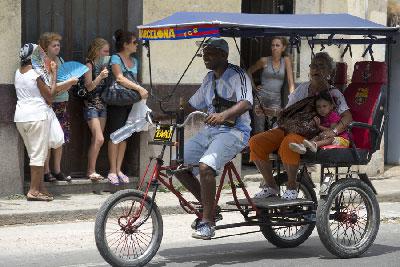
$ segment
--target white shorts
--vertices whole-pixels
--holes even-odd
[[[25,122],[16,122],[16,126],[24,142],[28,155],[30,159],[30,166],[44,166],[44,163],[47,157],[49,141],[49,121],[47,118],[46,120]]]
[[[207,128],[202,130],[188,141],[185,143],[184,154],[184,160],[185,164],[194,164],[203,163],[212,168],[216,173],[218,175],[226,163],[233,159],[236,155],[242,151],[246,145],[243,141],[243,134],[239,131],[235,129],[230,130],[233,132],[220,132]],[[198,168],[194,168],[192,173],[196,176],[199,172]]]

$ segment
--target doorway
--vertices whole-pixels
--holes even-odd
[[[74,60],[83,63],[88,46],[94,37],[101,37],[107,40],[112,44],[112,36],[114,31],[119,28],[126,30],[136,30],[136,26],[142,24],[143,10],[143,0],[22,0],[22,43],[31,42],[36,43],[41,33],[48,31],[60,33],[63,37],[60,55],[67,61]],[[71,125],[71,142],[64,147],[63,159],[61,167],[62,171],[75,177],[86,176],[87,153],[90,142],[90,136],[87,124],[83,117],[83,100],[70,96],[68,110],[70,115]],[[126,173],[131,176],[138,176],[139,170],[140,141],[138,135],[134,135],[128,142],[124,166]],[[100,152],[97,164],[98,171],[105,175],[108,170],[107,146],[105,142]],[[105,137],[109,134],[105,133]]]

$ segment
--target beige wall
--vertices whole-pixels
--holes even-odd
[[[152,73],[154,83],[171,84],[175,84],[183,72],[193,56],[196,50],[195,41],[202,39],[193,39],[189,40],[169,41],[154,41],[150,42],[151,47]],[[218,1],[212,0],[206,0],[202,1],[194,0],[182,0],[178,1],[170,0],[159,1],[155,0],[147,0],[143,2],[143,24],[145,24],[156,21],[180,11],[224,12],[241,12],[241,0],[222,0]],[[207,71],[204,66],[202,59],[197,57],[182,81],[182,83],[201,83]],[[233,41],[228,40],[231,52],[229,57],[230,63],[239,64],[239,57]],[[143,50],[143,83],[149,83],[148,67],[148,63],[146,55],[147,51]],[[238,42],[240,46],[240,40]]]
[[[295,13],[298,14],[337,13],[346,13],[373,21],[380,24],[386,25],[387,17],[387,0],[338,0],[334,1],[326,0],[296,0]],[[352,45],[353,59],[347,53],[343,59],[339,58],[344,49],[343,45],[339,50],[336,46],[332,47],[328,47],[323,51],[327,51],[336,61],[344,61],[348,63],[349,68],[348,73],[350,79],[353,70],[353,66],[355,62],[363,60],[370,60],[369,54],[364,58],[360,57],[366,48],[362,45]],[[306,41],[303,41],[299,61],[300,59],[300,76],[295,79],[299,82],[308,80],[308,67],[311,57],[311,52]],[[373,45],[374,59],[378,61],[385,61],[385,50],[384,45]],[[320,46],[316,46],[315,52],[319,51]],[[366,9],[368,10],[366,15]]]
[[[12,84],[13,82],[15,69],[18,67],[18,55],[21,43],[21,0],[0,0],[0,47],[3,49],[0,49],[0,57],[2,61],[0,65],[0,84]]]

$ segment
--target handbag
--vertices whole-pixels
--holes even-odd
[[[105,87],[101,95],[101,97],[105,103],[109,105],[122,106],[131,105],[141,100],[141,95],[135,90],[130,89],[126,88],[117,82],[114,75],[109,75],[110,79],[106,83]],[[132,73],[128,71],[121,57],[117,54],[120,58],[122,63],[123,69],[123,76],[136,84],[139,84]]]
[[[73,96],[86,100],[87,99],[96,92],[103,89],[102,85],[99,85],[98,87],[91,91],[88,91],[85,86],[85,80],[84,76],[80,76],[82,77],[79,77],[78,82],[77,84],[72,86],[70,90]],[[92,65],[92,81],[95,80],[96,74],[94,67],[94,63],[91,61],[86,61]],[[102,83],[103,85],[103,80]]]
[[[84,84],[84,78],[83,76],[78,79],[78,83],[72,86],[70,90],[70,91],[74,97],[80,98],[82,99],[86,99],[87,97],[88,92]]]
[[[312,96],[299,101],[288,107],[283,110],[277,122],[278,126],[286,132],[284,133],[293,133],[298,134],[308,139],[315,137],[320,131],[314,120],[314,117],[317,116],[315,105],[314,97]]]

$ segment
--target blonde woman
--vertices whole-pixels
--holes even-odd
[[[287,39],[283,37],[273,37],[271,44],[271,56],[267,57],[262,57],[253,65],[247,71],[250,77],[252,78],[253,73],[261,69],[262,69],[261,78],[261,85],[257,86],[256,89],[258,95],[261,103],[257,103],[254,107],[254,134],[256,134],[264,131],[266,127],[266,122],[268,118],[260,111],[259,105],[263,105],[263,107],[272,108],[282,108],[282,90],[286,75],[290,93],[294,92],[294,81],[292,69],[292,64],[291,60],[285,53],[288,43]]]
[[[88,152],[88,156],[87,177],[92,181],[97,181],[104,178],[96,172],[96,162],[100,149],[104,142],[104,138],[103,134],[105,126],[107,114],[106,104],[104,102],[101,97],[102,87],[101,88],[102,82],[108,75],[108,71],[105,67],[101,70],[96,70],[95,67],[99,65],[104,57],[109,56],[109,49],[110,51],[109,43],[105,40],[101,38],[95,38],[89,46],[86,62],[86,66],[90,69],[84,76],[85,86],[87,90],[87,97],[84,101],[84,117],[88,124],[91,134],[91,143]]]
[[[64,133],[64,138],[65,144],[70,142],[70,127],[69,116],[67,110],[69,95],[67,91],[78,82],[78,78],[73,78],[61,83],[57,83],[57,87],[59,88],[59,92],[54,97],[52,103],[52,107],[59,121]],[[65,176],[61,171],[61,163],[63,147],[61,145],[58,149],[53,149],[53,153],[49,152],[47,160],[45,164],[45,172],[44,179],[49,182],[56,180],[54,178],[60,181],[69,181],[71,180],[70,176]],[[52,32],[46,32],[41,35],[39,39],[39,44],[46,53],[47,56],[59,66],[64,62],[60,56],[59,58],[60,48],[60,43],[62,39],[60,34]],[[53,156],[53,172],[50,173],[49,161],[51,156]]]

